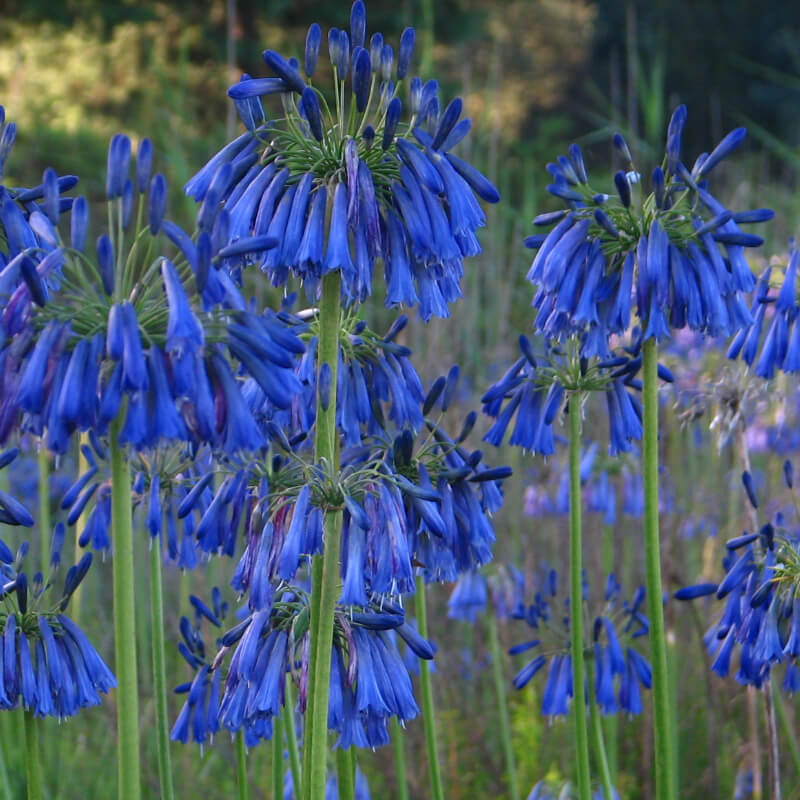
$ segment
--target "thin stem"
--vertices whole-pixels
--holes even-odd
[[[40,539],[40,559],[42,575],[49,575],[49,560],[51,525],[51,515],[49,491],[50,457],[43,436],[39,441],[39,446],[37,455],[38,477],[38,504]]]
[[[73,593],[70,602],[71,612],[71,616],[76,622],[80,622],[81,616],[82,600],[85,582],[82,581]],[[84,432],[80,434],[78,453],[78,475],[83,475],[89,468],[89,464],[82,451],[81,445],[89,445],[89,440],[88,433]],[[86,522],[86,513],[84,512],[79,517],[75,525],[75,540],[74,544],[75,562],[77,563],[81,549],[79,542],[85,528]]]
[[[645,514],[644,525],[647,599],[650,630],[653,693],[654,754],[657,800],[677,800],[671,720],[671,714],[664,616],[663,611],[659,529],[658,422],[657,343],[652,337],[643,343],[643,394],[644,416],[643,464],[645,501]]]
[[[272,797],[276,800],[280,800],[283,796],[284,762],[283,753],[284,749],[283,744],[283,730],[284,726],[280,717],[273,717],[272,750]]]
[[[237,767],[236,771],[237,777],[237,796],[238,800],[248,800],[249,794],[247,779],[247,771],[246,748],[243,731],[239,730],[236,735],[235,740],[236,761]]]
[[[773,696],[774,706],[781,724],[785,732],[797,776],[800,777],[800,747],[798,744],[797,737],[787,713],[783,697],[780,691],[774,691]]]
[[[295,794],[297,795],[302,785],[299,753],[294,714],[295,708],[294,686],[292,680],[291,675],[287,675],[286,681],[285,700],[286,717],[284,723],[289,762]]]
[[[309,665],[309,707],[306,713],[306,731],[311,735],[305,746],[308,750],[304,773],[306,781],[305,794],[307,800],[324,800],[326,779],[329,688],[335,607],[340,591],[341,511],[326,511],[324,519],[324,553],[314,557],[311,618],[311,659]],[[322,282],[322,294],[319,315],[318,372],[324,363],[329,365],[331,376],[331,388],[327,408],[323,408],[318,395],[315,429],[315,460],[318,465],[325,463],[331,477],[337,476],[339,470],[336,425],[338,359],[339,355],[340,303],[341,280],[339,271],[324,275]]]
[[[581,493],[580,462],[581,458],[581,394],[572,394],[569,400],[568,412],[570,425],[569,450],[570,494],[570,622],[573,687],[573,707],[575,722],[575,745],[578,779],[578,797],[582,800],[591,800],[591,784],[587,724],[584,697],[585,675],[583,629],[583,591]]]
[[[611,714],[601,718],[609,768],[612,784],[616,784],[618,769],[618,723],[616,714]],[[603,572],[606,576],[614,570],[614,555],[613,526],[604,524],[603,553]],[[589,684],[591,692],[592,683],[590,679]],[[626,536],[626,540],[631,538]]]
[[[353,762],[351,758],[351,748],[346,749],[338,748],[336,752],[337,784],[338,794],[338,800],[354,800],[355,792]]]
[[[493,676],[498,710],[501,740],[505,758],[509,789],[510,800],[520,800],[520,791],[512,743],[511,730],[507,704],[506,683],[503,667],[504,662],[502,649],[500,645],[497,620],[491,608],[488,614],[488,622]]]
[[[8,719],[8,715],[3,715],[3,719],[0,723],[0,800],[13,800],[7,765],[7,758],[10,752],[8,730],[6,723]]]
[[[139,723],[134,581],[134,557],[130,467],[124,449],[118,445],[119,417],[110,427],[113,565],[113,604],[115,636],[115,659],[117,680],[118,780],[118,797],[122,800],[140,800]]]
[[[431,800],[444,800],[444,794],[437,746],[436,723],[430,670],[430,666],[427,660],[420,659],[420,679],[422,694],[424,730],[431,788]],[[416,581],[415,606],[419,633],[424,638],[428,639],[428,628],[424,577],[418,574]]]
[[[39,749],[37,721],[32,711],[24,710],[25,745],[25,760],[27,784],[27,800],[42,800],[43,794],[41,768]]]
[[[151,539],[150,566],[150,591],[153,681],[156,711],[156,737],[160,788],[162,800],[175,800],[169,744],[169,723],[167,697],[167,684],[165,660],[165,636],[163,592],[162,557],[160,538]]]
[[[777,726],[774,697],[778,693],[774,689],[772,681],[768,679],[765,683],[764,690],[765,709],[768,749],[768,763],[770,786],[770,794],[771,800],[781,800],[782,794],[781,790],[779,740]]]
[[[397,796],[397,800],[409,800],[409,795],[404,735],[403,729],[395,716],[393,716],[390,721],[391,733],[395,763],[395,785]]]
[[[600,775],[605,800],[614,800],[614,795],[613,781],[607,755],[603,730],[602,721],[597,706],[594,690],[593,662],[591,658],[586,661],[587,678],[589,686],[590,729],[591,733],[593,752]]]

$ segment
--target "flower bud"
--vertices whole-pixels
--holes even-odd
[[[386,114],[385,123],[382,141],[382,150],[388,150],[394,140],[395,135],[402,111],[402,102],[399,97],[394,97],[389,103]]]
[[[352,6],[350,21],[350,36],[353,49],[364,46],[366,38],[366,10],[363,0],[355,0]]]
[[[391,80],[394,61],[394,52],[392,46],[387,44],[382,47],[380,60],[381,76],[382,80],[387,82]]]
[[[138,193],[143,194],[147,189],[151,176],[153,160],[153,146],[151,140],[145,137],[140,142],[137,152],[136,167],[137,189]]]
[[[59,215],[59,205],[60,193],[57,175],[54,169],[48,167],[44,172],[42,181],[44,194],[43,205],[43,209],[47,217],[54,225],[58,225]]]
[[[122,134],[115,134],[112,138],[109,146],[107,163],[106,192],[107,200],[122,196],[130,164],[131,145],[129,137]]]
[[[71,246],[76,250],[82,251],[84,249],[88,230],[89,214],[88,204],[85,197],[81,196],[74,201],[71,213],[70,224]]]
[[[381,54],[383,49],[384,41],[383,35],[380,33],[374,33],[370,40],[370,48],[371,68],[373,72],[377,71],[380,65]]]
[[[616,132],[613,137],[613,145],[622,158],[625,164],[629,165],[633,163],[633,157],[626,141],[622,135]]]
[[[627,176],[624,171],[618,171],[614,176],[614,181],[622,203],[625,208],[629,208],[631,203],[631,191]]]
[[[158,173],[151,180],[149,197],[148,212],[150,232],[153,236],[157,235],[161,227],[161,223],[166,209],[167,189],[167,183],[165,178],[162,174]]]
[[[420,109],[423,87],[422,81],[418,76],[411,79],[409,86],[409,104],[411,114],[418,114]]]
[[[103,234],[97,239],[96,246],[96,250],[100,275],[104,289],[109,296],[113,296],[115,279],[114,272],[114,249],[111,241],[107,234]]]
[[[308,78],[312,77],[316,69],[321,41],[321,29],[318,23],[312,23],[308,30],[305,45],[305,72]]]
[[[403,32],[401,36],[397,64],[397,79],[402,80],[406,76],[414,50],[415,44],[415,28],[408,27]]]
[[[320,107],[316,93],[312,88],[306,87],[302,93],[301,104],[310,128],[312,134],[317,141],[322,142],[323,136]]]
[[[358,112],[363,112],[366,108],[369,96],[371,69],[370,57],[368,52],[363,47],[359,47],[354,51],[353,58],[353,69],[352,78],[353,90],[356,102],[356,108]]]

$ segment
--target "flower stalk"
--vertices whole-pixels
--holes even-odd
[[[644,407],[643,466],[645,501],[645,514],[644,525],[647,599],[650,626],[651,659],[653,679],[653,694],[656,792],[658,800],[676,800],[675,771],[673,747],[669,680],[667,664],[667,648],[662,598],[663,593],[660,561],[658,447],[658,406],[657,343],[653,337],[643,343],[643,403]]]
[[[520,800],[520,794],[519,783],[514,756],[507,702],[506,681],[503,669],[504,661],[504,656],[500,645],[497,620],[494,614],[488,613],[489,636],[492,664],[492,670],[498,707],[500,734],[506,765],[509,790],[509,797],[513,800]]]
[[[24,710],[25,747],[25,762],[27,785],[27,800],[43,800],[43,792],[37,722],[32,710]]]
[[[150,593],[153,681],[156,710],[156,734],[160,792],[162,800],[174,800],[175,795],[174,791],[169,743],[169,723],[167,697],[167,683],[165,653],[162,554],[160,537],[151,538],[150,565]]]
[[[573,688],[573,707],[575,719],[575,745],[578,780],[578,797],[582,800],[591,800],[591,789],[588,737],[584,698],[585,672],[583,630],[583,576],[582,553],[581,484],[580,468],[581,452],[581,402],[582,396],[580,392],[571,394],[568,406],[569,425],[570,525],[570,623]]]
[[[391,721],[391,735],[393,747],[395,764],[395,784],[398,800],[409,800],[409,796],[407,772],[407,766],[403,731],[396,717],[393,717]]]
[[[432,800],[444,800],[444,794],[437,745],[435,712],[429,662],[421,658],[420,663],[420,681],[422,693],[424,732],[429,769]],[[421,638],[428,639],[428,627],[424,577],[418,574],[416,582],[415,604],[418,630]]]
[[[311,643],[306,734],[305,797],[309,800],[323,800],[325,793],[327,757],[327,732],[331,655],[335,607],[339,594],[339,586],[342,512],[338,510],[327,510],[324,517],[324,553],[314,557],[312,572]],[[318,395],[315,438],[315,460],[333,475],[338,473],[338,452],[336,426],[336,396],[339,344],[341,279],[338,270],[325,275],[322,280],[322,294],[319,315],[318,370],[325,364],[329,366],[331,375],[330,390],[327,407],[323,408],[321,396]]]
[[[118,443],[120,426],[119,418],[110,425],[110,440],[112,511],[113,571],[113,592],[115,643],[115,663],[117,680],[118,776],[118,796],[120,800],[140,800],[139,723],[134,582],[134,565],[131,478],[129,462],[123,449]]]

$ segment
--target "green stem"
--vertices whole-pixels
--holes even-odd
[[[158,760],[159,780],[162,800],[174,800],[175,795],[173,784],[171,759],[169,745],[169,726],[165,653],[162,554],[160,536],[151,540],[150,569],[151,576],[150,586],[153,681],[156,711],[156,739]]]
[[[32,711],[24,710],[25,743],[25,761],[27,784],[27,800],[42,800],[43,794],[41,768],[39,753],[39,747],[37,721]]]
[[[612,784],[616,784],[618,769],[618,719],[616,714],[611,714],[601,719],[608,762]],[[609,525],[604,525],[603,552],[603,571],[605,577],[614,570],[614,553],[613,528]]]
[[[79,623],[81,618],[82,600],[85,582],[82,582],[73,593],[70,601],[71,615],[72,619]],[[75,564],[79,560],[81,549],[79,542],[85,528],[86,522],[86,515],[84,511],[79,517],[75,525],[75,537],[74,544]],[[88,462],[79,446],[78,451],[78,474],[83,475],[89,468]],[[90,445],[89,440],[88,433],[85,432],[80,434],[79,445]]]
[[[311,645],[308,694],[310,707],[306,714],[306,729],[311,736],[304,746],[308,749],[308,759],[303,773],[306,777],[306,800],[324,800],[325,793],[327,758],[329,689],[335,607],[340,591],[341,510],[328,510],[324,517],[324,553],[314,558],[312,593]],[[339,347],[341,277],[336,270],[324,276],[322,282],[322,294],[319,313],[319,335],[317,361],[317,371],[326,363],[330,366],[331,384],[328,406],[324,410],[318,396],[315,429],[315,461],[318,466],[325,462],[328,477],[335,479],[339,471],[338,439],[336,430],[337,382]],[[319,599],[314,603],[315,594]]]
[[[287,674],[285,694],[285,733],[291,771],[295,796],[298,795],[302,785],[299,753],[294,714],[296,704],[294,694],[294,687],[291,676]]]
[[[436,723],[430,669],[428,660],[420,659],[420,681],[422,693],[424,730],[431,788],[430,797],[434,800],[444,800],[444,794],[437,748]],[[428,639],[428,628],[426,602],[426,589],[423,575],[417,575],[416,580],[415,607],[419,634],[424,638]]]
[[[659,503],[658,404],[657,345],[654,339],[647,339],[643,346],[643,388],[644,420],[643,463],[645,502],[644,534],[645,540],[646,584],[651,648],[654,739],[654,756],[657,800],[677,800],[673,746],[665,628],[662,599],[659,524]]]
[[[236,735],[235,741],[236,761],[236,765],[238,800],[248,800],[249,796],[247,777],[247,770],[246,749],[243,730],[239,730]]]
[[[50,542],[51,532],[51,515],[49,491],[50,457],[44,439],[40,438],[37,456],[38,474],[38,505],[40,540],[40,559],[42,575],[46,577],[49,573]]]
[[[594,690],[593,660],[589,658],[586,664],[588,684],[589,683],[590,727],[593,751],[602,783],[605,800],[614,800],[613,782],[606,750],[601,717],[597,708]]]
[[[800,747],[798,744],[797,737],[787,713],[783,697],[780,691],[776,690],[773,694],[774,706],[781,724],[784,730],[789,747],[796,774],[800,779]]]
[[[405,747],[404,732],[398,721],[396,716],[392,716],[390,721],[391,733],[395,763],[395,786],[397,794],[397,800],[409,800],[409,795]]]
[[[499,638],[497,619],[490,608],[488,615],[488,623],[493,676],[497,701],[501,739],[506,765],[510,800],[520,800],[520,791],[512,743],[511,730],[507,704],[506,681],[503,668],[504,660]]]
[[[2,722],[0,725],[0,800],[13,800],[13,794],[11,788],[8,771],[7,760],[9,753],[8,729],[6,723],[8,716],[4,714]]]
[[[272,795],[274,800],[281,800],[283,796],[284,762],[283,753],[284,749],[283,742],[283,726],[281,717],[273,717],[272,750]]]
[[[113,565],[113,607],[115,638],[115,658],[117,682],[118,780],[118,797],[122,800],[140,800],[139,725],[134,580],[134,557],[130,467],[124,449],[118,445],[119,420],[110,425]]]
[[[351,748],[346,749],[338,748],[336,752],[337,784],[338,794],[338,800],[354,800],[355,792],[353,762],[351,756]]]
[[[583,590],[581,496],[580,464],[581,456],[581,394],[572,394],[569,400],[568,413],[570,425],[569,448],[570,494],[570,622],[573,687],[573,706],[575,726],[575,745],[578,779],[578,797],[582,800],[591,800],[591,785],[588,738],[584,693],[585,677],[583,629]]]

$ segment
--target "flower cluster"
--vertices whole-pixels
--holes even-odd
[[[248,130],[216,154],[185,186],[186,192],[205,207],[221,204],[230,214],[228,240],[234,248],[240,238],[270,236],[280,240],[280,246],[247,259],[266,272],[275,286],[284,285],[290,272],[304,282],[309,297],[315,297],[322,275],[337,270],[341,273],[343,298],[350,303],[359,303],[372,293],[375,262],[384,262],[387,306],[418,304],[421,318],[449,316],[448,305],[461,295],[462,258],[481,252],[475,233],[486,221],[475,195],[490,203],[500,199],[495,187],[474,168],[451,152],[472,128],[470,119],[461,119],[463,101],[456,97],[442,110],[436,80],[409,79],[404,104],[400,86],[407,79],[416,35],[410,27],[403,32],[397,54],[378,32],[367,41],[365,4],[358,0],[352,6],[350,31],[332,28],[327,36],[333,93],[325,93],[313,82],[322,70],[319,55],[323,32],[316,23],[309,28],[302,71],[299,63],[267,49],[262,57],[274,77],[252,78],[246,74],[228,92]],[[267,118],[261,98],[279,95],[280,116]]]
[[[742,296],[756,284],[743,249],[761,245],[762,238],[741,231],[740,224],[770,220],[774,213],[765,209],[735,213],[726,209],[708,190],[707,177],[745,138],[744,128],[729,133],[710,154],[701,154],[690,171],[681,160],[681,139],[687,116],[686,107],[679,106],[670,119],[664,161],[653,170],[651,193],[639,192],[641,179],[626,141],[617,133],[613,142],[627,169],[614,174],[615,192],[600,193],[590,186],[581,150],[576,145],[547,168],[554,180],[548,191],[565,202],[567,209],[538,216],[534,224],[555,227],[546,235],[529,237],[525,244],[538,250],[527,278],[539,288],[532,304],[537,310],[536,329],[552,339],[563,339],[575,334],[583,335],[587,354],[595,353],[592,342],[606,340],[610,334],[624,334],[630,327],[634,310],[645,338],[667,339],[671,329],[689,328],[712,336],[732,335],[752,321]]]
[[[684,587],[674,594],[677,600],[691,600],[712,595],[726,603],[723,612],[703,637],[707,648],[714,659],[710,669],[723,678],[729,675],[732,666],[734,653],[738,651],[739,666],[734,678],[741,684],[760,687],[769,679],[773,667],[780,662],[786,665],[782,689],[792,693],[800,690],[800,671],[797,666],[800,653],[800,602],[797,592],[800,581],[800,550],[796,536],[785,527],[783,514],[779,512],[773,523],[765,523],[759,531],[747,532],[728,541],[723,564],[725,575],[719,583],[708,582]],[[754,510],[759,506],[753,481],[749,472],[744,472],[743,485],[749,501]],[[793,471],[791,462],[787,461],[783,468],[788,489],[793,489]]]
[[[648,661],[632,646],[634,641],[648,633],[649,624],[641,609],[645,594],[643,587],[638,588],[630,603],[621,599],[621,588],[613,573],[608,576],[600,612],[595,616],[591,634],[591,643],[586,643],[587,655],[593,660],[594,684],[590,688],[602,713],[611,714],[622,711],[635,715],[642,712],[641,687],[649,689],[651,685],[651,670]],[[558,598],[558,577],[555,569],[543,569],[533,603],[513,613],[512,617],[524,619],[534,631],[536,638],[512,647],[509,652],[514,655],[536,648],[539,654],[529,661],[514,677],[515,688],[521,689],[549,663],[547,679],[542,699],[542,713],[550,717],[568,714],[569,701],[574,697],[569,627],[571,611],[568,598]],[[584,605],[590,601],[588,586],[584,583]]]
[[[93,560],[89,552],[67,571],[61,594],[53,599],[55,578],[60,566],[65,527],[59,522],[53,533],[50,557],[50,573],[46,578],[39,571],[29,580],[24,561],[29,549],[27,542],[23,543],[15,556],[4,541],[0,539],[0,572],[3,582],[0,592],[0,614],[2,675],[0,679],[0,709],[24,708],[38,717],[54,717],[61,719],[75,715],[83,708],[101,704],[100,696],[116,686],[116,679],[79,626],[64,614],[70,598],[85,577]],[[6,524],[31,526],[34,520],[20,502],[0,491],[0,512]],[[16,449],[0,453],[0,466],[5,467],[17,457]]]
[[[786,373],[800,372],[800,326],[796,321],[800,312],[796,289],[797,272],[800,261],[800,254],[796,249],[792,249],[780,289],[774,297],[770,295],[771,268],[767,268],[761,276],[755,291],[752,312],[752,323],[738,333],[728,349],[728,357],[732,359],[741,358],[753,371],[755,375],[766,380],[773,379],[776,370]],[[766,323],[771,310],[771,320]]]
[[[299,685],[298,706],[305,709],[308,676],[309,624],[309,596],[302,588],[281,584],[276,600],[267,608],[255,611],[220,637],[217,657],[210,661],[197,626],[182,618],[180,651],[196,673],[192,682],[177,689],[189,694],[171,735],[173,739],[188,742],[191,722],[193,740],[202,743],[221,726],[232,732],[243,730],[249,745],[272,736],[272,718],[295,711],[285,707],[286,673]],[[387,721],[392,715],[405,722],[420,713],[413,695],[409,673],[391,632],[396,633],[419,658],[433,659],[434,646],[418,634],[399,607],[386,603],[360,611],[340,606],[335,618],[328,721],[329,728],[338,733],[337,747],[377,747],[388,742]],[[223,614],[216,598],[213,612],[197,598],[192,598],[200,621],[201,615],[217,626]],[[232,651],[226,680],[221,684],[221,661]]]
[[[241,385],[224,355],[223,346],[244,365],[262,364],[262,371],[251,370],[256,380],[268,371],[270,388],[287,404],[298,387],[292,371],[293,356],[304,349],[295,335],[296,325],[274,315],[251,313],[220,263],[233,253],[274,246],[275,240],[250,238],[223,248],[226,211],[200,208],[196,242],[163,217],[167,184],[160,174],[151,178],[152,147],[146,138],[139,147],[134,180],[130,178],[130,140],[117,134],[109,146],[107,181],[110,229],[98,238],[93,253],[87,247],[89,216],[85,197],[74,200],[68,244],[63,243],[57,228],[57,186],[44,174],[45,212],[30,213],[37,240],[16,239],[0,290],[9,296],[0,319],[2,330],[0,401],[0,441],[18,427],[45,436],[50,451],[66,453],[71,433],[78,429],[105,434],[110,424],[124,414],[118,441],[140,450],[167,442],[207,443],[230,454],[259,449],[267,444],[241,395]],[[174,261],[160,255],[158,235],[162,230],[180,251]],[[192,285],[206,312],[194,307],[186,287]],[[127,252],[124,246],[127,235],[133,240]],[[136,223],[132,223],[137,198]]]
[[[631,442],[642,437],[642,405],[637,393],[642,387],[636,376],[641,367],[640,343],[625,352],[602,359],[584,357],[572,338],[565,349],[546,341],[541,344],[541,352],[535,352],[528,339],[523,334],[519,340],[522,355],[482,397],[484,413],[496,420],[483,439],[499,447],[513,418],[517,419],[508,443],[545,456],[551,455],[556,451],[553,427],[569,395],[601,391],[605,394],[609,425],[609,450],[611,455],[632,450]],[[672,376],[665,367],[659,366],[661,380],[672,381]]]

